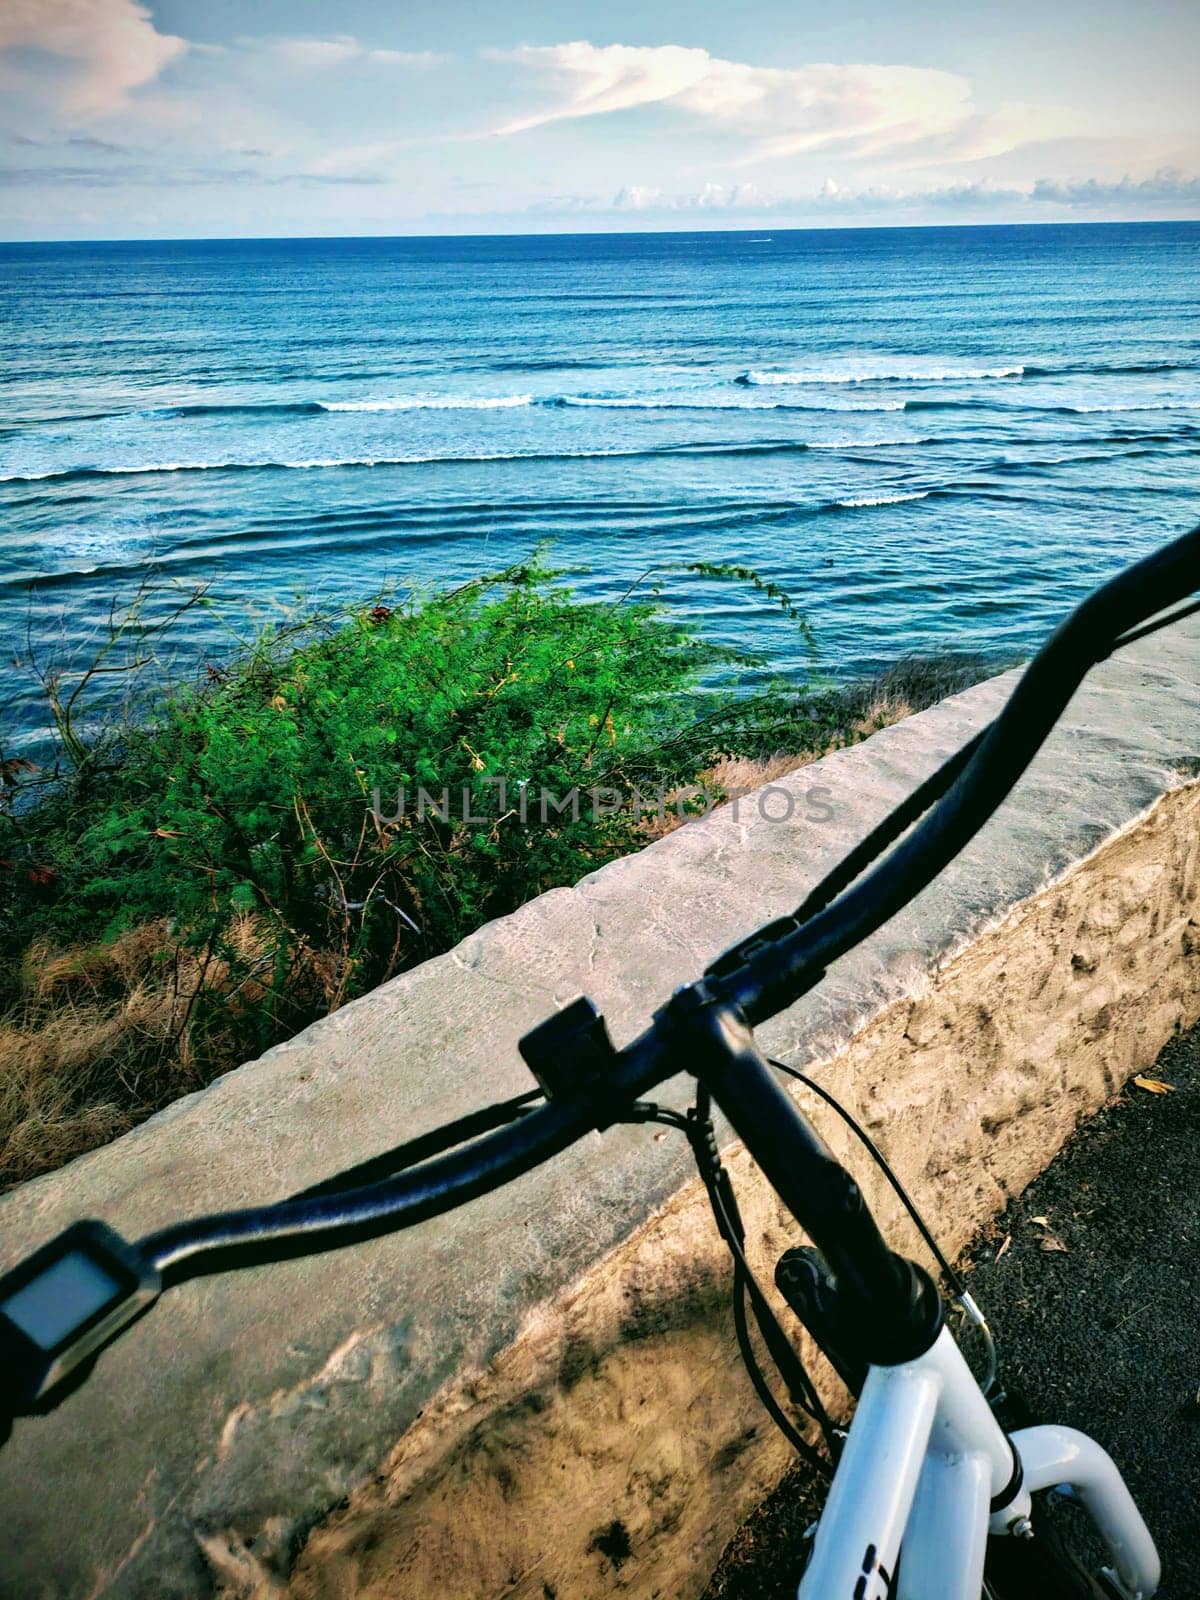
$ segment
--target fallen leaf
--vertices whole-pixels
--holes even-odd
[[[1145,1091],[1158,1095],[1168,1094],[1174,1092],[1175,1086],[1160,1080],[1140,1075],[1135,1075],[1132,1081],[1135,1086]]]
[[[1069,1253],[1067,1245],[1053,1232],[1047,1231],[1039,1241],[1039,1247],[1042,1251],[1049,1252]]]
[[[1049,1222],[1047,1217],[1041,1216],[1035,1216],[1028,1219],[1032,1225],[1037,1225],[1045,1228],[1049,1228]]]
[[[1012,1238],[1011,1233],[1006,1235],[994,1257],[994,1262],[998,1262],[1004,1255],[1011,1246]]]

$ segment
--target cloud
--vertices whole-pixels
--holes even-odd
[[[400,147],[397,141],[391,140],[341,147],[329,150],[314,160],[306,170],[308,176],[329,181],[383,181],[378,173],[368,173],[365,169],[393,161]]]
[[[26,135],[13,131],[6,135],[8,142],[20,147],[42,149],[65,148],[85,150],[99,153],[128,154],[127,147],[111,141],[90,136],[71,136],[59,141],[47,140]]]
[[[1023,209],[1031,216],[1048,209],[1145,216],[1157,210],[1200,214],[1200,176],[1165,167],[1153,175],[1140,179],[1128,176],[1116,181],[1095,179],[1067,180],[1040,178],[1027,186],[987,180],[937,186],[909,191],[888,186],[877,186],[856,191],[836,191],[827,197],[834,202],[832,209],[873,210],[921,207],[963,212]]]
[[[336,173],[313,170],[272,172],[250,167],[204,167],[200,166],[167,168],[143,162],[127,162],[102,166],[52,165],[0,168],[0,188],[176,188],[258,186],[263,187],[344,185],[353,187],[377,185],[387,181],[376,175],[358,172]]]
[[[964,77],[937,69],[902,66],[814,65],[791,69],[757,68],[715,60],[709,74],[679,99],[682,107],[756,140],[755,156],[768,159],[797,155],[851,142],[863,153],[949,133],[973,115],[969,82]]]
[[[1017,103],[1004,103],[992,113],[973,115],[956,129],[938,153],[951,159],[962,161],[982,160],[1006,154],[1021,146],[1070,136],[1084,131],[1083,119],[1075,112],[1065,107],[1046,107]]]
[[[66,76],[40,71],[23,60],[19,70],[10,62],[8,77],[49,96],[66,115],[80,118],[110,115],[126,108],[131,93],[154,81],[162,71],[189,48],[185,39],[157,32],[148,9],[134,0],[4,0],[0,10],[0,58],[15,51],[40,53],[71,64]]]
[[[304,70],[335,67],[361,57],[364,49],[356,40],[348,36],[332,38],[285,38],[272,41],[270,47],[273,54],[290,66]]]
[[[1119,206],[1141,206],[1161,204],[1172,208],[1194,206],[1200,213],[1200,176],[1186,174],[1175,168],[1164,168],[1149,177],[1137,181],[1128,176],[1114,183],[1093,179],[1063,182],[1049,179],[1038,180],[1030,191],[1033,201],[1077,207],[1100,208]]]
[[[432,67],[447,62],[450,58],[447,54],[428,50],[418,51],[408,51],[380,48],[367,51],[366,57],[372,64],[420,68]]]
[[[750,182],[728,185],[709,181],[696,190],[673,194],[644,184],[625,184],[613,197],[566,195],[535,203],[527,209],[540,215],[640,216],[668,220],[684,215],[705,213],[732,216],[829,221],[900,213],[993,214],[1000,211],[1033,219],[1053,209],[1143,216],[1156,210],[1200,214],[1200,176],[1165,167],[1151,177],[1110,182],[1096,179],[1061,181],[1045,178],[1024,186],[984,180],[911,188],[882,184],[850,189],[829,178],[809,193],[769,192]]]
[[[324,38],[280,38],[269,41],[268,47],[273,55],[291,67],[300,70],[324,70],[355,63],[412,68],[427,68],[444,62],[448,57],[429,51],[409,52],[397,50],[368,48],[350,34]]]
[[[1010,104],[984,115],[973,105],[969,79],[941,69],[898,65],[816,64],[790,68],[766,68],[717,58],[702,49],[668,45],[650,47],[600,46],[579,39],[570,43],[486,52],[489,59],[514,65],[533,80],[544,104],[496,128],[497,136],[508,136],[565,120],[660,104],[753,144],[748,160],[778,159],[840,146],[844,152],[867,156],[934,142],[944,159],[975,159],[1076,129],[1075,118],[1054,109]]]
[[[72,136],[63,141],[68,148],[80,149],[102,153],[127,154],[126,147],[111,141],[90,136]]]
[[[141,163],[124,163],[102,167],[61,165],[0,168],[0,188],[103,188],[152,185],[206,184],[237,179],[245,174],[235,169],[191,169],[185,173],[176,172],[166,173],[161,168]]]
[[[613,199],[611,209],[618,211],[633,211],[652,210],[685,211],[736,210],[761,211],[771,209],[780,202],[763,192],[754,184],[727,185],[709,181],[698,191],[690,194],[669,196],[657,189],[636,184],[623,187]]]
[[[487,59],[529,69],[545,82],[554,99],[543,109],[516,119],[496,130],[499,136],[511,135],[556,121],[622,110],[666,100],[697,84],[712,67],[712,59],[704,49],[668,45],[659,47],[596,46],[584,40],[546,47],[523,46],[511,51],[489,50],[484,53]]]

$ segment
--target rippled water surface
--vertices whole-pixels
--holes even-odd
[[[304,591],[325,601],[366,597],[391,579],[457,579],[501,565],[546,539],[586,593],[615,594],[649,565],[695,559],[747,561],[792,590],[814,624],[824,667],[855,672],[904,651],[949,643],[991,650],[1028,650],[1093,582],[1192,523],[1200,512],[1200,224],[435,240],[340,240],[0,247],[4,380],[0,427],[0,680],[12,733],[35,731],[43,716],[13,658],[23,656],[28,627],[72,645],[146,577],[208,582],[229,615]],[[720,586],[667,582],[669,602],[705,616],[717,635],[800,661],[791,627]],[[215,650],[212,618],[196,616],[180,638],[185,660]]]

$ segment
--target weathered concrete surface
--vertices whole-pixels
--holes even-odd
[[[594,1138],[498,1195],[397,1239],[175,1291],[103,1362],[94,1381],[50,1419],[23,1424],[0,1458],[0,1594],[19,1596],[127,1595],[552,1596],[694,1595],[733,1526],[782,1465],[733,1361],[721,1301],[724,1270],[675,1139],[623,1128]],[[953,1247],[1045,1163],[1075,1122],[1200,1010],[1194,923],[1198,790],[1174,787],[1200,751],[1196,625],[1151,640],[1098,672],[1013,800],[945,877],[763,1036],[789,1060],[827,1058],[826,1081],[862,1111]],[[795,795],[827,789],[834,822],[765,823],[744,803],[534,903],[96,1153],[9,1196],[0,1207],[5,1264],[79,1214],[102,1215],[133,1235],[178,1215],[281,1195],[472,1106],[525,1087],[514,1040],[549,1009],[584,989],[602,1005],[620,1041],[719,948],[796,902],[805,884],[1000,706],[1012,681],[1001,677],[784,781]],[[788,1230],[735,1156],[751,1222],[773,1252]]]

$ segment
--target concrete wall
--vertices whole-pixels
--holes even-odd
[[[50,1418],[22,1423],[0,1458],[0,1594],[15,1596],[251,1596],[583,1600],[607,1594],[694,1596],[741,1516],[777,1476],[785,1459],[737,1366],[726,1309],[727,1272],[677,1136],[644,1128],[610,1130],[486,1200],[406,1234],[323,1257],[181,1287],[103,1359],[94,1380]],[[1200,626],[1184,624],[1095,673],[1015,797],[936,886],[832,971],[820,989],[761,1033],[770,1050],[796,1062],[821,1061],[821,1078],[861,1114],[952,1249],[1043,1166],[1075,1124],[1200,1012],[1195,905],[1200,809],[1200,691],[1194,682]],[[735,938],[793,906],[816,875],[1001,706],[1013,680],[999,677],[783,781],[797,798],[791,823],[764,821],[753,802],[729,808],[504,919],[115,1142],[0,1201],[0,1262],[7,1264],[78,1215],[101,1215],[132,1236],[184,1214],[281,1196],[424,1128],[527,1086],[514,1041],[549,1010],[585,990],[602,1006],[619,1043],[639,1030],[653,1007]],[[737,1150],[731,1162],[765,1264],[794,1234]],[[856,1160],[879,1214],[895,1221],[895,1208]]]

